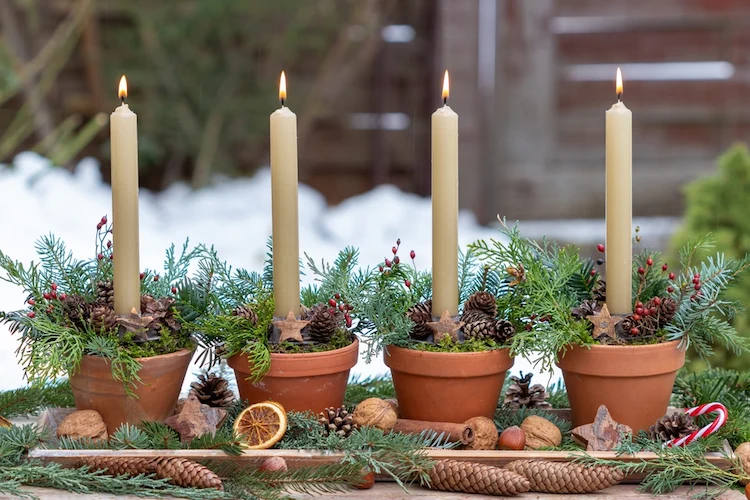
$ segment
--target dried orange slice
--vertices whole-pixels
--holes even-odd
[[[249,449],[266,449],[271,447],[281,439],[287,430],[287,419],[285,410],[279,403],[267,401],[260,403],[254,404],[242,411],[235,421],[234,430],[244,442],[244,446]]]

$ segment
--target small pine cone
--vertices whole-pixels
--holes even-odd
[[[72,324],[81,329],[88,320],[90,316],[90,306],[82,296],[75,294],[66,297],[63,303],[63,310],[65,315],[70,320]]]
[[[667,297],[662,299],[659,308],[659,320],[662,327],[667,325],[674,317],[676,313],[678,304],[677,305],[677,301],[669,297]]]
[[[649,428],[649,436],[654,440],[664,442],[683,437],[689,435],[698,429],[692,417],[684,413],[675,413],[665,416],[657,420],[656,423]]]
[[[504,401],[504,405],[514,409],[527,408],[548,409],[552,407],[547,401],[548,395],[545,388],[540,384],[531,385],[532,374],[528,373],[527,375],[519,377],[511,377],[512,383],[506,392]]]
[[[475,339],[479,340],[492,339],[496,339],[495,322],[493,319],[482,313],[479,313],[484,316],[469,323],[465,323],[463,327],[463,331],[466,339]]]
[[[570,462],[551,462],[539,459],[534,460],[518,460],[505,465],[507,469],[523,476],[530,481],[530,491],[553,493],[588,493],[602,490],[619,483],[626,476],[623,472],[617,469],[605,466],[599,466],[585,467],[584,465]]]
[[[114,307],[114,289],[112,281],[108,280],[109,281],[101,281],[96,284],[97,298],[97,302],[100,304],[109,305],[110,307]]]
[[[629,315],[628,317],[623,318],[620,322],[616,324],[616,334],[626,337],[632,336],[631,330],[635,327],[635,323]]]
[[[169,458],[165,457],[155,458],[131,457],[86,457],[78,460],[77,467],[87,466],[91,470],[102,470],[113,476],[136,476],[140,474],[153,474],[160,479],[169,479],[170,483],[185,487],[223,489],[220,478],[208,468],[190,460],[181,458]]]
[[[415,324],[410,333],[411,337],[417,340],[424,340],[434,333],[427,323],[432,321],[432,300],[427,300],[427,301],[419,303],[409,308],[406,313],[408,318],[415,323]]]
[[[606,283],[604,279],[600,279],[597,284],[593,292],[593,299],[601,303],[606,301]]]
[[[251,322],[255,326],[258,321],[258,316],[249,305],[236,307],[231,313],[232,316],[238,316],[243,318]]]
[[[481,291],[473,294],[468,298],[464,305],[464,311],[470,311],[474,310],[483,312],[493,318],[495,318],[497,314],[497,307],[495,295],[485,291]]]
[[[335,311],[325,304],[318,304],[312,309],[312,313],[309,320],[308,330],[311,340],[323,343],[329,342],[335,333],[340,323],[339,318]]]
[[[499,319],[495,324],[496,338],[498,342],[504,343],[512,339],[516,332],[514,325],[509,321],[503,319]]]
[[[573,317],[580,320],[585,320],[589,316],[594,315],[600,312],[602,308],[602,306],[598,301],[594,300],[585,300],[577,307],[573,308],[572,307],[570,311]]]
[[[429,472],[430,481],[429,488],[435,490],[508,496],[515,495],[529,491],[530,483],[525,477],[502,468],[482,464],[446,459],[437,462]]]
[[[91,310],[89,320],[93,329],[98,333],[115,329],[117,323],[118,317],[113,308],[108,305],[103,305],[95,305]]]
[[[345,406],[338,408],[329,407],[318,414],[318,421],[324,428],[327,434],[335,433],[344,438],[349,437],[352,432],[356,429],[356,425],[353,421],[353,414],[347,411]]]
[[[198,374],[198,382],[191,382],[191,388],[201,403],[206,404],[212,407],[225,408],[231,405],[235,400],[234,393],[229,389],[229,385],[227,380],[212,373],[208,375]]]

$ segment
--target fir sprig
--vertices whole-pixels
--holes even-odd
[[[36,414],[43,409],[54,407],[70,407],[74,406],[74,401],[72,391],[67,380],[62,380],[47,385],[26,387],[13,390],[5,391],[0,392],[0,415],[6,418],[10,418],[32,414]]]

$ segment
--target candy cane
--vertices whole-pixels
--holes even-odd
[[[690,443],[699,438],[702,438],[715,432],[725,424],[728,418],[728,412],[725,406],[717,402],[701,405],[684,411],[685,413],[693,417],[702,415],[706,413],[716,413],[718,416],[714,421],[689,435],[678,439],[673,439],[665,444],[666,447],[676,447],[683,446]]]

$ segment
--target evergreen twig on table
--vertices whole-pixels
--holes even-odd
[[[63,380],[40,386],[33,386],[0,392],[0,415],[7,418],[36,414],[45,408],[64,407],[74,407],[74,401],[72,391],[67,380]]]
[[[392,380],[389,376],[386,375],[382,376],[369,377],[362,379],[357,376],[350,381],[347,386],[344,400],[344,404],[348,407],[352,408],[364,400],[373,397],[385,399],[396,398]]]

